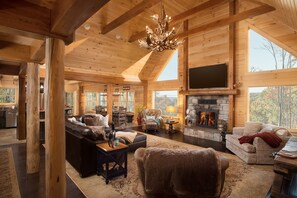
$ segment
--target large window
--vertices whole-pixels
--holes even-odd
[[[283,126],[289,128],[297,128],[297,86],[276,86],[274,87],[255,87],[249,88],[249,119],[253,121],[258,121],[266,123],[271,123],[276,125]]]
[[[97,104],[97,93],[95,92],[85,92],[85,110],[86,112],[90,112],[95,111],[95,107]]]
[[[264,71],[271,70],[275,70],[292,68],[296,68],[297,66],[297,58],[285,50],[281,48],[269,40],[263,37],[252,30],[249,30],[249,42],[250,40],[249,51],[250,56],[249,59],[249,71],[252,72]]]
[[[0,103],[14,103],[16,102],[15,93],[15,88],[0,88]]]
[[[134,112],[134,94],[136,94],[132,91],[125,91],[120,97],[120,106],[122,106],[126,108],[127,108],[127,112]]]
[[[178,91],[176,90],[172,91],[155,91],[154,94],[154,108],[157,109],[161,109],[162,111],[162,115],[172,116],[176,116],[177,114],[177,103]],[[175,107],[175,112],[167,112],[166,109],[168,106],[172,106]]]
[[[99,105],[105,107],[107,107],[107,93],[105,92],[100,92],[99,95]]]

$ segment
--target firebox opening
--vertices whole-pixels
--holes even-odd
[[[197,125],[202,127],[217,128],[218,111],[214,110],[198,110],[197,113],[198,118],[197,121]]]

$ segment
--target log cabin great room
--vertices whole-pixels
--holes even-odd
[[[78,0],[1,0],[0,7],[0,157],[3,161],[4,179],[0,181],[0,194],[10,197],[143,197],[150,196],[191,197],[297,197],[297,152],[296,148],[297,122],[297,2],[292,0]],[[161,178],[159,184],[154,181],[156,175]]]

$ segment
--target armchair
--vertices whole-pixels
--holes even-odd
[[[162,113],[160,109],[145,109],[142,114],[143,114],[142,121],[142,127],[144,131],[147,131],[152,130],[157,131],[160,127],[162,124],[162,119],[161,115]]]
[[[134,154],[137,165],[139,176],[144,188],[147,197],[169,197],[167,198],[178,197],[188,198],[195,197],[205,197],[209,198],[214,197],[219,197],[223,188],[225,177],[225,172],[229,165],[228,159],[221,155],[211,148],[199,150],[192,150],[192,151],[176,149],[170,149],[152,147],[148,148],[138,148]]]

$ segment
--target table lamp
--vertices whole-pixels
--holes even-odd
[[[172,120],[172,113],[176,112],[176,108],[173,106],[167,106],[166,109],[166,113],[167,111],[170,115],[170,120]]]

